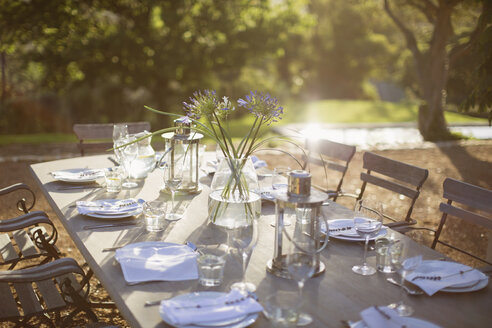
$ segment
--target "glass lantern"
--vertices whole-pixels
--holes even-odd
[[[288,188],[274,192],[276,206],[275,223],[274,257],[267,264],[267,271],[277,276],[290,279],[290,275],[287,269],[286,256],[282,251],[283,243],[284,231],[291,236],[296,233],[300,233],[307,234],[315,240],[315,246],[318,251],[315,256],[316,265],[314,276],[324,272],[326,266],[319,260],[319,253],[326,245],[328,237],[327,234],[322,234],[319,228],[325,222],[321,212],[321,207],[324,201],[328,200],[328,195],[311,187],[311,173],[301,170],[295,170],[288,173]],[[289,227],[283,225],[286,221],[293,222]],[[324,245],[321,241],[324,236]]]
[[[177,189],[177,193],[184,194],[191,194],[200,192],[198,180],[199,178],[199,143],[203,136],[202,134],[192,131],[192,120],[185,116],[179,118],[174,121],[175,131],[166,133],[161,135],[165,142],[165,146],[167,159],[162,160],[161,162],[176,163],[181,163],[178,165],[183,165],[183,180],[180,187]],[[166,186],[163,190],[164,192],[171,193]],[[174,168],[171,166],[171,172],[174,172]]]

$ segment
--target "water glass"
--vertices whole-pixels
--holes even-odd
[[[272,327],[279,328],[296,327],[299,315],[300,303],[296,293],[285,291],[277,291],[266,297],[264,305],[264,315],[270,320]]]
[[[219,248],[211,248],[200,248],[200,255],[197,259],[197,263],[199,276],[199,282],[202,286],[209,287],[218,286],[222,283],[227,252]]]
[[[150,232],[162,231],[165,227],[166,203],[159,201],[152,201],[143,203],[143,210],[146,230]]]
[[[287,173],[291,171],[291,169],[289,168],[282,168],[276,167],[278,168],[274,168],[272,179],[272,189],[274,190],[278,190],[283,188],[287,188]]]
[[[109,168],[104,170],[105,175],[106,187],[107,192],[114,193],[119,192],[122,190],[122,186],[124,175],[123,171],[118,167],[114,168]]]

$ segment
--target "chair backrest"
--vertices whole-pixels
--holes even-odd
[[[74,132],[79,140],[78,146],[83,157],[87,151],[100,152],[104,151],[113,147],[112,135],[114,123],[108,123],[106,124],[75,124],[73,127]],[[128,125],[128,132],[132,134],[141,132],[145,130],[150,131],[150,122],[130,122],[128,123],[123,123]]]
[[[417,222],[411,216],[414,205],[420,194],[421,188],[428,176],[428,170],[412,165],[398,161],[370,152],[365,152],[363,156],[363,168],[367,171],[361,173],[360,178],[363,182],[361,187],[361,191],[357,199],[362,199],[367,184],[371,184],[404,196],[411,200],[404,220],[399,220],[395,218],[385,215],[385,217],[397,223],[389,225],[394,227],[401,225],[411,225]]]
[[[331,198],[335,200],[340,192],[342,185],[348,166],[354,155],[356,150],[355,146],[348,145],[327,140],[316,140],[316,141],[307,139],[305,143],[305,147],[308,152],[307,156],[305,159],[305,167],[309,164],[321,165],[325,171],[325,177],[327,177],[327,169],[339,172],[340,176],[335,190],[323,190],[329,193]]]
[[[451,178],[446,178],[443,184],[443,197],[448,200],[440,204],[440,211],[443,213],[431,247],[434,249],[438,243],[449,247],[488,264],[492,266],[492,261],[478,256],[447,242],[440,240],[441,234],[448,215],[452,216],[473,224],[492,230],[492,190],[488,190],[474,185],[459,181]],[[485,216],[485,213],[489,213],[489,217]]]

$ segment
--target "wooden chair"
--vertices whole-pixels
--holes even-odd
[[[41,263],[45,263],[59,257],[59,253],[55,245],[58,235],[57,229],[49,218],[46,213],[39,211],[29,212],[33,207],[36,200],[34,192],[26,185],[22,183],[18,183],[7,187],[0,190],[0,195],[4,196],[15,193],[18,199],[15,203],[18,209],[25,214],[12,218],[2,218],[0,222],[0,267],[8,266],[9,270],[13,269],[20,261],[42,258]],[[29,201],[25,196],[33,198]],[[31,261],[30,265],[33,265]]]
[[[97,321],[97,317],[91,309],[87,299],[90,287],[84,272],[73,258],[64,258],[34,267],[18,270],[0,271],[0,322],[11,322],[17,327],[35,327],[30,322],[32,318],[36,317],[51,327],[67,327],[74,316],[81,312],[85,313],[91,321]],[[67,310],[72,312],[62,318],[61,312]]]
[[[79,140],[78,146],[83,157],[86,152],[103,152],[113,147],[112,135],[113,131],[113,123],[106,124],[75,124],[73,127],[74,132]],[[129,134],[133,134],[141,132],[145,130],[150,131],[150,122],[131,122],[129,123],[123,123],[128,125]]]
[[[492,266],[492,261],[490,258],[490,253],[488,259],[478,256],[440,239],[443,228],[449,215],[459,219],[485,228],[489,230],[489,239],[492,235],[490,232],[492,229],[492,190],[488,190],[474,185],[459,181],[451,178],[446,178],[443,184],[443,196],[448,202],[440,202],[440,211],[443,213],[432,243],[431,248],[435,249],[438,243],[458,251],[487,264]],[[479,211],[481,211],[489,214],[489,216],[482,215]],[[490,239],[489,244],[492,242]]]
[[[411,217],[414,205],[420,194],[421,189],[428,176],[428,170],[422,168],[398,161],[370,152],[365,152],[363,156],[363,168],[367,171],[361,173],[360,177],[362,184],[360,193],[355,196],[356,200],[362,199],[368,185],[372,185],[378,188],[382,188],[395,193],[409,200],[409,204],[404,219],[396,218],[384,213],[385,218],[393,222],[385,224],[400,232],[406,232],[409,226],[415,225],[417,221]],[[354,195],[347,195],[354,197]]]
[[[305,162],[304,167],[310,166],[312,164],[323,167],[326,181],[328,184],[328,170],[336,171],[339,175],[338,183],[334,189],[328,189],[314,185],[317,188],[329,194],[330,199],[335,201],[339,195],[343,194],[342,185],[348,166],[354,155],[357,147],[326,140],[316,140],[316,141],[307,139],[305,143],[305,147],[307,151],[307,155],[304,159]]]

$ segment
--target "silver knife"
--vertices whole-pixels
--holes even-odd
[[[134,222],[122,222],[118,223],[110,223],[106,224],[88,225],[83,227],[84,230],[88,230],[104,228],[110,228],[114,227],[127,226],[135,225],[138,223]]]
[[[68,190],[85,189],[98,189],[103,187],[99,185],[79,185],[77,186],[66,186],[58,187],[57,190]]]

